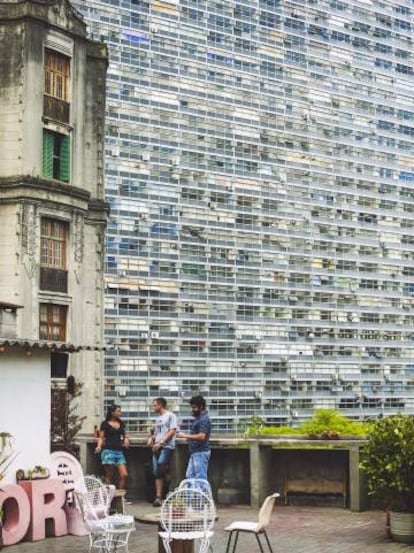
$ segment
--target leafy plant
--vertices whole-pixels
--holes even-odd
[[[313,417],[296,427],[281,426],[283,427],[266,426],[264,420],[257,416],[253,416],[246,429],[246,435],[284,435],[288,434],[295,435],[305,435],[313,438],[326,439],[337,439],[342,435],[355,435],[360,436],[368,434],[372,423],[352,421],[337,411],[328,409],[316,409]]]
[[[337,411],[326,409],[318,409],[310,420],[306,421],[299,426],[301,433],[309,435],[328,439],[332,439],[341,435],[366,435],[370,429],[371,425],[368,423],[364,423],[353,421],[348,418]]]
[[[414,419],[408,415],[398,414],[378,420],[373,426],[367,443],[362,452],[360,466],[367,476],[369,494],[373,495],[386,501],[389,508],[395,511],[414,513]]]
[[[301,433],[298,428],[297,428],[286,426],[275,427],[271,426],[264,426],[261,433],[264,435],[270,435],[274,434],[283,435],[290,435],[301,434]]]
[[[7,432],[0,432],[0,482],[4,479],[7,470],[16,457],[16,455],[13,450],[12,442],[13,438],[11,434]]]
[[[247,435],[245,436],[261,434],[263,431],[264,426],[265,422],[264,419],[256,415],[253,415],[249,420],[245,427],[244,432]]]
[[[78,411],[78,404],[76,400],[82,393],[83,384],[75,380],[73,376],[67,377],[67,384],[65,389],[58,385],[52,386],[51,397],[51,451],[62,450],[68,452],[77,457],[79,456],[79,449],[76,439],[86,417],[79,416]]]
[[[50,473],[49,474],[49,469],[40,465],[37,465],[32,468],[27,470],[19,469],[16,472],[16,481],[25,480],[32,480],[40,478],[45,478],[49,477]]]

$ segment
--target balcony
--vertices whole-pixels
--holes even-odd
[[[69,123],[70,113],[70,104],[60,99],[45,95],[44,98],[44,116],[53,120],[65,123]]]
[[[45,290],[55,292],[68,293],[68,272],[65,270],[44,267],[40,267],[40,290]]]

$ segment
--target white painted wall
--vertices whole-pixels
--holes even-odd
[[[0,352],[0,431],[10,432],[14,437],[14,447],[18,455],[12,466],[8,470],[6,478],[2,483],[10,483],[15,482],[15,473],[18,468],[28,469],[38,465],[49,467],[50,463],[50,413],[51,409],[50,358],[50,352],[34,350],[31,357],[26,356],[25,352],[18,350]]]

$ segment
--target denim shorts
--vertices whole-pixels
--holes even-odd
[[[170,459],[173,449],[164,447],[162,448],[158,454],[153,454],[152,459],[153,474],[155,478],[160,478],[164,476],[168,472]]]
[[[103,465],[115,465],[117,466],[126,464],[126,460],[123,452],[120,450],[103,449],[101,453],[101,461]]]

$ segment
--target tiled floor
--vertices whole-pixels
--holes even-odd
[[[386,535],[384,513],[379,511],[369,511],[361,513],[352,513],[346,509],[327,507],[308,507],[275,505],[268,534],[275,553],[392,553],[414,551],[412,546],[392,542]],[[24,543],[6,548],[4,553],[88,553],[88,539],[70,536],[60,538],[51,538],[35,543]],[[213,553],[225,553],[227,537],[224,527],[234,520],[254,520],[258,512],[243,506],[219,507],[212,547]],[[137,531],[130,536],[130,553],[158,553],[157,526],[144,524],[137,522]],[[252,535],[240,535],[237,553],[260,553]],[[128,512],[136,516],[146,512],[157,512],[150,504],[141,502],[128,505]]]

